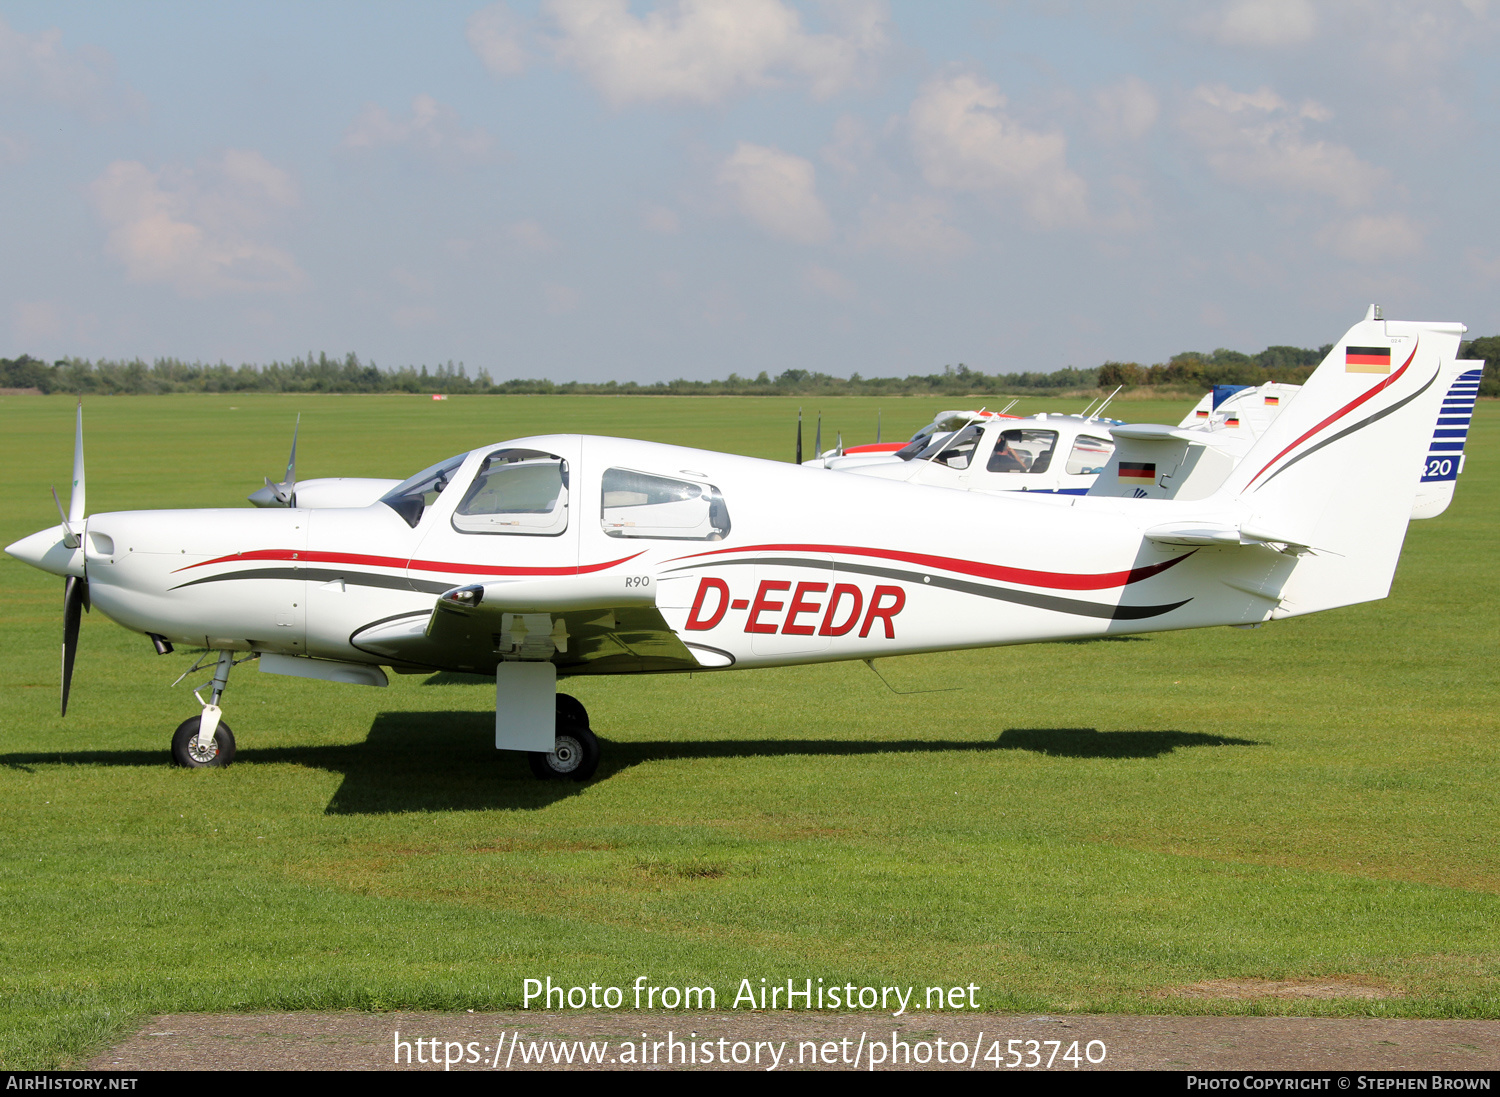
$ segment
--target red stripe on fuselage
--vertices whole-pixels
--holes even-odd
[[[1076,574],[1046,572],[917,553],[846,546],[810,544],[766,544],[719,550],[677,558],[676,560],[697,559],[729,553],[786,551],[841,554],[899,561],[927,567],[1036,587],[1076,590],[1095,590],[1124,586],[1160,573],[1187,558],[1190,553],[1159,564],[1110,573]]]
[[[284,549],[266,549],[233,554],[176,569],[180,571],[210,565],[255,560],[296,561],[300,563],[326,563],[381,567],[403,570],[474,575],[527,576],[565,576],[591,573],[607,569],[635,558],[639,553],[603,563],[570,567],[507,567],[435,561],[357,554]]]
[[[1414,359],[1420,340],[1419,338],[1409,357],[1396,372],[1312,428],[1286,447],[1264,465],[1246,485],[1247,489],[1268,469],[1293,449],[1312,436],[1352,411],[1395,382],[1406,370]]]

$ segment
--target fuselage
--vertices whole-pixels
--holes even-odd
[[[126,627],[182,643],[405,667],[360,639],[392,621],[424,622],[440,592],[473,583],[586,580],[653,592],[655,606],[705,669],[799,663],[1263,620],[1276,600],[1225,582],[1243,573],[1246,553],[1164,546],[1143,538],[1144,528],[1185,512],[1189,504],[1013,494],[992,496],[826,472],[738,456],[627,440],[579,436],[544,436],[471,451],[413,523],[387,503],[348,509],[197,510],[103,513],[89,518],[84,563],[94,606]],[[500,451],[544,453],[563,463],[566,488],[550,513],[508,525],[457,514],[485,460]],[[653,504],[649,491],[619,491],[621,483],[651,485],[667,501]],[[1260,571],[1276,571],[1277,553],[1253,553]],[[442,669],[486,670],[483,658]]]

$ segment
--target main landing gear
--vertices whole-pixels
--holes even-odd
[[[533,774],[539,779],[585,781],[594,774],[599,764],[601,752],[598,739],[590,729],[587,711],[577,698],[558,692],[556,699],[556,730],[555,749],[551,752],[529,752],[528,761]]]
[[[227,685],[230,670],[238,663],[255,656],[251,655],[237,661],[230,651],[220,651],[217,657],[217,663],[211,683],[211,701],[204,703],[200,693],[201,687],[192,691],[202,707],[201,716],[188,719],[178,726],[172,737],[171,753],[173,764],[187,768],[226,767],[233,761],[236,749],[233,733],[227,724],[223,723],[218,703]],[[201,660],[182,677],[200,668],[203,664]]]

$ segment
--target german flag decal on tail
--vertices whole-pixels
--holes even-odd
[[[1346,373],[1390,374],[1391,352],[1389,347],[1361,347],[1352,345],[1346,347]]]
[[[1154,462],[1126,462],[1122,461],[1119,465],[1118,476],[1121,481],[1138,483],[1155,481],[1156,474]]]

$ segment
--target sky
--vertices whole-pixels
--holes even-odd
[[[511,0],[507,3],[53,3],[0,3],[0,356],[269,362],[320,351],[395,366],[458,362],[500,378],[652,381],[802,369],[871,377],[933,372],[958,362],[988,373],[1163,360],[1177,351],[1332,343],[1376,301],[1390,318],[1465,321],[1476,336],[1500,332],[1500,220],[1493,181],[1500,177],[1499,1],[1459,0],[1219,0],[1215,2],[887,3],[880,0]]]

